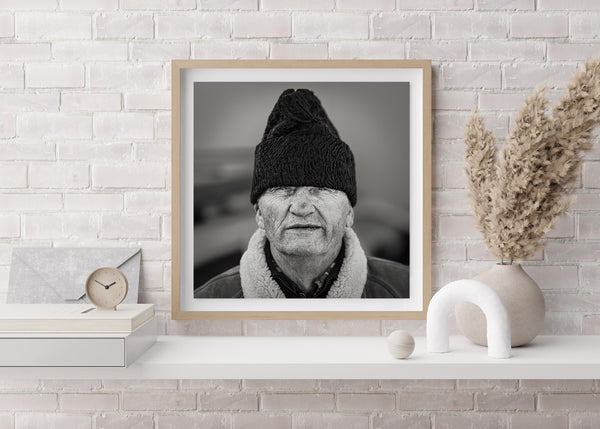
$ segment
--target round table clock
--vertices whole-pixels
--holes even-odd
[[[95,305],[98,309],[105,310],[116,310],[116,306],[124,300],[128,291],[128,284],[127,279],[121,271],[112,267],[101,267],[92,272],[87,278],[85,286],[86,294],[91,303]]]

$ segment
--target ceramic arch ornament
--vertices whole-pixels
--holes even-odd
[[[469,279],[464,279],[449,283],[434,295],[430,302],[427,314],[427,324],[426,331],[428,353],[444,353],[449,351],[448,316],[458,302],[470,302],[480,307],[487,319],[487,329],[488,357],[503,359],[511,357],[511,346],[510,321],[508,313],[502,301],[496,292],[488,286],[481,282]]]

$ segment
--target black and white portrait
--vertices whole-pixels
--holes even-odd
[[[195,298],[410,298],[409,277],[410,114],[409,82],[195,82],[193,92],[193,232],[194,254],[193,285]]]

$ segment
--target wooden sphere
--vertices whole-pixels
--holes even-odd
[[[393,357],[397,359],[402,359],[406,358],[410,356],[414,350],[415,346],[415,342],[413,336],[409,332],[402,330],[395,330],[388,336],[387,341],[388,350]]]

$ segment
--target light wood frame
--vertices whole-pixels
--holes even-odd
[[[173,60],[172,65],[172,319],[183,320],[208,319],[234,320],[259,319],[425,319],[431,292],[431,147],[432,132],[431,111],[431,60]],[[383,309],[347,310],[337,308],[336,302],[345,300],[325,300],[332,304],[331,310],[284,310],[266,309],[238,310],[211,310],[211,299],[199,300],[208,302],[201,308],[187,305],[195,298],[186,293],[182,283],[182,270],[191,269],[182,259],[182,245],[187,240],[182,235],[185,214],[181,204],[186,202],[186,197],[182,197],[182,187],[186,186],[181,161],[185,146],[190,143],[182,140],[182,119],[186,112],[182,104],[182,74],[195,69],[206,70],[220,70],[257,73],[296,70],[300,73],[330,69],[337,73],[361,73],[367,76],[375,70],[390,72],[396,70],[418,75],[418,92],[420,111],[414,116],[420,116],[417,146],[413,140],[411,123],[411,150],[418,148],[420,165],[413,165],[411,154],[411,169],[423,173],[418,175],[421,191],[418,210],[420,216],[415,222],[419,224],[418,237],[413,235],[413,218],[411,214],[411,279],[415,265],[419,265],[418,276],[422,282],[421,293],[415,310],[399,311],[394,309],[394,299],[376,299],[387,302]],[[412,241],[417,238],[421,243],[418,254],[412,253]],[[420,264],[413,264],[413,258],[420,258]],[[411,202],[413,197],[411,172]],[[266,299],[262,301],[282,301]]]

